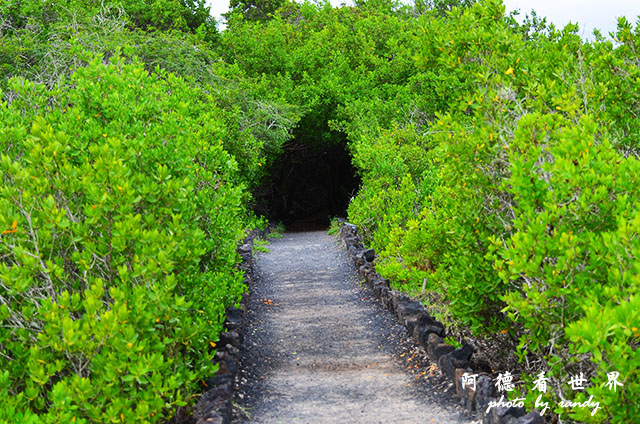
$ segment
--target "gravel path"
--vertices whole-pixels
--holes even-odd
[[[324,232],[286,233],[282,239],[271,239],[270,253],[258,253],[255,263],[255,275],[247,316],[247,330],[242,354],[235,422],[281,423],[471,423],[454,401],[451,388],[429,363],[423,351],[409,340],[405,331],[359,282],[353,266],[335,239]]]

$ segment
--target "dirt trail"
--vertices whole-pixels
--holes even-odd
[[[356,274],[344,251],[337,246],[337,240],[324,232],[286,233],[282,239],[271,239],[270,252],[257,254],[255,279],[248,311],[247,329],[240,373],[239,409],[249,413],[249,422],[264,423],[472,423],[454,404],[450,393],[443,394],[437,377],[427,378],[425,363],[409,372],[410,359],[420,349],[408,341],[405,331],[388,312],[375,302],[369,292],[358,283]],[[236,422],[247,421],[237,417]]]

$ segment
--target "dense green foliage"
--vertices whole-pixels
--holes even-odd
[[[211,361],[227,307],[236,304],[244,290],[236,252],[237,243],[257,221],[250,212],[251,190],[264,179],[267,160],[278,152],[297,119],[296,109],[282,103],[258,82],[247,80],[239,70],[220,61],[207,34],[216,27],[201,2],[62,2],[23,1],[6,3],[2,12],[0,135],[0,380],[0,423],[165,422],[187,415],[204,388],[203,382],[216,371]]]
[[[302,128],[330,143],[345,139],[364,182],[349,209],[349,217],[379,252],[378,269],[395,282],[395,287],[419,297],[424,283],[427,303],[451,325],[498,338],[519,358],[525,383],[542,371],[546,372],[556,399],[575,396],[568,386],[569,375],[582,371],[592,382],[587,392],[601,400],[602,410],[593,417],[576,407],[573,419],[598,422],[631,422],[640,415],[635,399],[640,393],[638,382],[638,297],[637,227],[640,206],[637,201],[638,129],[634,117],[638,108],[638,32],[621,20],[616,43],[600,38],[591,43],[582,42],[573,26],[557,30],[534,17],[518,25],[499,1],[419,3],[414,10],[383,0],[358,3],[358,8],[331,9],[326,5],[285,6],[267,22],[235,22],[221,39],[226,60],[238,64],[252,76],[265,78],[292,103],[303,106]],[[615,393],[604,387],[608,372],[619,371],[624,389]]]
[[[210,374],[209,342],[218,332],[225,307],[232,305],[243,291],[240,276],[234,273],[235,243],[243,230],[242,186],[237,183],[237,164],[221,145],[227,136],[218,111],[198,92],[178,77],[161,71],[149,75],[141,65],[126,65],[116,58],[107,66],[99,60],[78,70],[72,77],[72,89],[59,92],[44,90],[25,80],[13,80],[15,98],[10,108],[4,107],[1,123],[3,188],[0,194],[2,237],[0,275],[3,290],[0,316],[3,320],[2,393],[4,404],[0,417],[8,422],[30,422],[37,413],[44,422],[71,422],[74,418],[85,418],[93,422],[148,420],[150,413],[161,417],[187,402],[199,379]],[[19,114],[22,102],[29,104],[27,117]],[[61,107],[47,107],[52,100]]]
[[[534,17],[519,25],[499,1],[419,1],[411,8],[390,0],[356,1],[357,7],[332,8],[327,2],[233,1],[227,29],[218,35],[203,2],[140,1],[68,2],[11,1],[1,10],[0,79],[5,102],[0,108],[1,195],[0,199],[0,391],[6,407],[0,408],[0,422],[160,422],[196,399],[200,380],[211,374],[209,342],[216,340],[225,307],[234,303],[243,289],[235,270],[235,245],[253,219],[249,210],[256,188],[268,182],[269,170],[291,136],[302,145],[345,145],[363,181],[349,208],[349,216],[379,253],[377,267],[399,289],[423,300],[448,325],[480,337],[496,337],[520,364],[520,386],[530,408],[537,396],[530,383],[543,370],[550,379],[549,399],[594,397],[602,406],[594,417],[584,407],[553,411],[583,422],[633,422],[638,420],[640,309],[639,173],[640,30],[621,19],[614,42],[599,36],[593,43],[581,40],[574,25],[558,30]],[[591,381],[586,392],[572,392],[568,377],[581,372]],[[617,371],[623,386],[614,392],[605,387],[607,373]]]
[[[235,13],[239,13],[244,19],[251,20],[263,20],[267,19],[283,5],[284,0],[231,0],[229,4],[230,8],[229,16],[231,16]]]
[[[3,23],[3,31],[10,33],[28,30],[37,32],[39,37],[44,37],[57,34],[58,24],[73,25],[88,16],[95,17],[100,10],[115,9],[126,16],[126,24],[133,28],[167,30],[174,29],[190,32],[198,32],[217,33],[215,22],[210,15],[209,9],[204,0],[126,0],[118,2],[112,1],[71,0],[51,1],[40,1],[6,0],[2,7]]]
[[[101,2],[73,0],[56,2],[8,0],[0,11],[0,74],[2,86],[8,78],[18,75],[52,86],[64,74],[69,75],[73,69],[86,64],[86,53],[101,53],[108,57],[118,49],[127,49],[139,56],[185,68],[193,65],[194,59],[204,59],[211,54],[206,47],[217,39],[217,30],[207,8],[200,2],[185,5],[180,1],[153,1]],[[185,57],[183,61],[172,56],[178,54]]]

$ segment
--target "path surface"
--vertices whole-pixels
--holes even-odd
[[[352,263],[337,245],[337,240],[323,232],[288,233],[281,239],[271,239],[270,253],[257,253],[255,279],[248,311],[247,328],[240,374],[239,409],[248,412],[250,423],[472,423],[454,406],[450,396],[439,392],[428,378],[421,366],[408,371],[416,347],[407,341],[405,332],[387,310],[378,305],[359,283]]]

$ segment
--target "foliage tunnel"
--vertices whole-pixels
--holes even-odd
[[[335,138],[328,143],[313,139],[314,131],[304,126],[304,119],[293,132],[293,138],[282,146],[282,154],[273,162],[267,182],[258,192],[256,210],[267,217],[272,221],[284,223],[289,230],[296,229],[327,228],[331,217],[346,216],[348,203],[358,190],[359,181],[346,148],[346,138],[340,134],[334,134]]]

